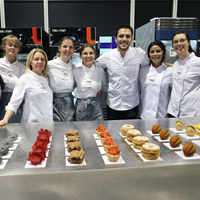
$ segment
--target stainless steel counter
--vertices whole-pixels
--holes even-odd
[[[177,119],[155,119],[153,120],[125,120],[97,122],[79,122],[57,123],[15,124],[9,124],[0,129],[0,141],[7,137],[7,133],[15,131],[22,139],[14,153],[3,170],[0,170],[0,199],[7,199],[26,200],[33,199],[42,200],[81,199],[143,199],[166,200],[174,198],[190,200],[199,198],[200,172],[200,160],[184,160],[172,151],[156,140],[146,132],[155,124],[159,124],[165,129],[175,127],[175,123]],[[150,142],[160,145],[161,151],[160,157],[164,160],[159,162],[154,161],[150,162],[143,162],[124,140],[119,136],[120,127],[126,123],[134,125],[136,129],[140,130],[143,135],[149,137]],[[93,134],[100,123],[103,123],[112,136],[122,153],[125,164],[109,165],[105,165],[97,146]],[[51,130],[53,137],[46,168],[32,169],[25,169],[26,160],[36,139],[38,132],[41,128]],[[85,155],[87,166],[82,166],[69,167],[65,166],[64,134],[71,129],[78,129],[79,133]],[[200,118],[181,118],[185,125],[196,124],[200,124]],[[197,153],[200,154],[200,149],[197,145]],[[183,143],[187,142],[183,139]]]

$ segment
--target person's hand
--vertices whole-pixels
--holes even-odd
[[[0,121],[0,126],[2,126],[8,123],[8,120],[4,119]]]
[[[99,98],[102,92],[102,90],[99,91],[101,92],[97,92],[97,97]]]

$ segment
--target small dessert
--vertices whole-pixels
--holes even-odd
[[[74,150],[74,152],[73,150],[70,154],[70,156],[67,160],[70,162],[68,163],[75,164],[81,164],[83,161],[85,156],[85,152],[81,150],[81,151]]]
[[[48,129],[43,130],[45,129],[40,129],[42,130],[38,131],[39,136],[42,136],[50,138],[52,136],[51,131],[46,130]]]
[[[131,129],[133,130],[128,130],[127,134],[126,135],[127,140],[130,142],[132,142],[132,139],[137,136],[141,136],[141,132],[140,131],[136,129]]]
[[[114,145],[112,145],[109,147],[107,152],[106,153],[107,156],[109,161],[113,162],[117,162],[119,158],[121,155],[121,153],[119,149],[118,150],[118,146],[113,144]]]
[[[188,143],[184,145],[183,146],[183,152],[186,157],[189,157],[195,154],[196,152],[196,148],[192,143]]]
[[[177,135],[175,135],[171,137],[170,140],[170,144],[172,148],[176,148],[176,147],[180,146],[181,142],[182,144],[182,139]]]
[[[138,149],[141,149],[143,144],[148,143],[150,143],[149,138],[144,136],[137,136],[133,138],[132,141],[133,146]]]
[[[74,150],[76,150],[80,151],[82,147],[81,144],[81,142],[80,141],[76,141],[74,142],[68,142],[68,152],[70,152]]]
[[[175,128],[179,131],[182,131],[184,128],[184,124],[181,120],[177,120],[175,124]]]
[[[107,136],[105,142],[103,142],[103,146],[105,151],[108,151],[109,146],[112,146],[110,145],[115,144],[112,138],[113,137]]]
[[[79,136],[77,135],[73,136],[68,136],[67,138],[67,142],[66,143],[70,142],[79,141]]]
[[[40,152],[39,150],[35,149],[36,150],[31,150],[33,151],[29,152],[29,158],[26,160],[31,161],[32,166],[33,165],[37,165],[40,164],[44,159],[45,161],[46,156],[44,152]]]
[[[8,147],[6,148],[11,148],[13,145],[13,141],[9,138],[5,138],[7,139],[3,140],[2,145]]]
[[[1,145],[0,148],[0,156],[2,156],[7,155],[9,150],[8,147]]]
[[[66,133],[66,137],[71,136],[72,136],[78,135],[78,130],[70,130]]]
[[[187,135],[191,137],[192,137],[196,134],[196,130],[194,126],[190,125],[188,127],[187,125],[186,131]]]
[[[99,126],[95,131],[96,132],[99,137],[101,133],[105,130],[106,130],[104,126],[101,124]]]
[[[111,136],[110,137],[112,136],[108,134],[110,133],[106,130],[105,130],[100,134],[99,138],[100,137],[102,143],[105,142],[107,136]]]
[[[167,140],[169,138],[170,134],[169,130],[165,129],[162,129],[159,134],[160,135],[160,139],[163,140]]]
[[[8,134],[8,138],[9,138],[13,141],[17,140],[18,136],[17,133],[13,132],[11,132]]]
[[[160,125],[156,124],[152,127],[152,132],[153,134],[157,134],[161,132],[160,131],[162,130],[162,127]]]
[[[127,136],[126,135],[129,129],[130,130],[135,129],[135,127],[133,125],[125,124],[121,127],[121,133],[123,136]]]
[[[146,159],[151,160],[155,160],[159,157],[160,153],[160,147],[158,145],[150,143],[146,143],[142,145],[142,150],[141,148],[142,156]]]

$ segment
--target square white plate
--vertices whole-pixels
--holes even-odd
[[[95,139],[99,140],[100,139],[97,134],[93,134],[94,138]]]
[[[105,164],[105,165],[116,164],[124,164],[125,162],[121,156],[119,158],[117,162],[113,162],[109,161],[107,156],[105,155],[102,156],[102,157]]]
[[[120,131],[119,134],[122,138],[126,138],[126,136],[122,135]]]
[[[182,150],[183,146],[181,143],[178,147],[172,148],[174,147],[171,147],[170,143],[163,143],[165,146],[171,150]]]
[[[148,133],[152,136],[159,136],[159,133],[155,134],[152,133],[152,131],[147,131],[147,133]]]
[[[200,139],[200,137],[199,136],[195,134],[195,135],[191,137],[192,136],[187,136],[186,132],[185,134],[179,134],[179,136],[185,139],[190,140]]]
[[[97,145],[98,146],[102,146],[101,140],[95,140],[95,141]]]
[[[25,167],[26,168],[45,168],[46,167],[47,159],[48,158],[44,158],[46,159],[39,164],[37,165],[33,165],[32,166],[31,161],[27,161]]]
[[[67,159],[70,157],[65,157],[66,161],[66,166],[79,166],[86,165],[86,161],[84,157],[84,159],[82,163],[83,164],[73,164],[69,163]]]
[[[14,143],[19,143],[21,141],[22,137],[18,137],[17,140],[14,141]]]
[[[104,147],[98,147],[99,150],[101,154],[106,154],[106,150],[105,152]]]
[[[2,159],[7,159],[11,158],[11,157],[14,152],[15,151],[9,151],[7,155],[3,156],[2,155]]]
[[[134,147],[135,146],[129,146],[137,153],[141,152],[141,150]]]
[[[126,139],[124,139],[125,141],[128,145],[132,145],[132,142],[130,142]]]
[[[2,163],[0,165],[0,169],[4,169],[8,161],[9,160],[2,160]]]
[[[200,148],[200,140],[192,140],[191,142],[194,144],[198,145]]]
[[[47,148],[50,148],[51,144],[51,142],[49,142],[47,146]]]
[[[169,128],[169,130],[173,132],[178,134],[182,133],[186,133],[186,129],[184,129],[181,131],[179,131],[175,128]]]
[[[169,142],[170,140],[170,136],[169,138],[165,140],[161,140],[160,136],[155,136],[154,138],[160,142],[164,143],[165,142]]]
[[[13,143],[13,146],[8,149],[11,150],[11,151],[16,149],[18,145],[18,143]]]
[[[138,156],[145,162],[153,162],[158,161],[162,161],[164,160],[160,157],[157,157],[159,158],[155,160],[151,160],[145,159],[142,155],[142,153],[138,153]]]
[[[191,160],[196,159],[200,159],[200,156],[199,155],[195,153],[195,154],[189,157],[186,157],[183,152],[184,151],[176,151],[174,152],[185,160]]]

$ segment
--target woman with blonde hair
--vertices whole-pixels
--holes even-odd
[[[25,70],[25,66],[22,63],[18,62],[16,58],[18,53],[21,49],[22,44],[16,36],[12,35],[8,35],[2,39],[1,49],[4,51],[3,56],[0,60],[0,73],[2,78],[5,85],[3,92],[2,90],[2,95],[0,101],[0,120],[5,114],[5,108],[8,103],[10,100],[12,93],[12,92],[19,77],[23,74]],[[17,123],[21,121],[22,109],[22,105],[21,105],[17,112],[17,113],[9,122],[13,123]]]
[[[8,121],[16,111],[22,101],[23,101],[23,111],[22,118],[21,122],[53,122],[53,110],[52,106],[53,96],[52,91],[48,84],[46,71],[47,69],[47,63],[48,59],[46,54],[43,50],[36,48],[31,51],[28,56],[26,64],[26,69],[24,75],[19,78],[13,92],[11,99],[9,103],[6,107],[6,113],[4,117],[0,122],[1,126],[8,123]]]

